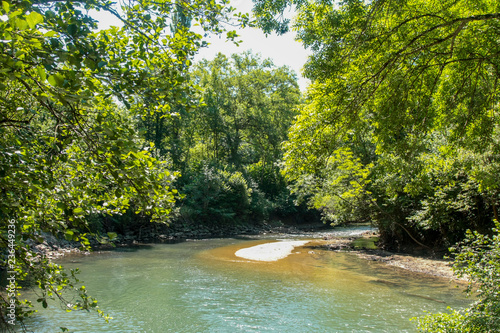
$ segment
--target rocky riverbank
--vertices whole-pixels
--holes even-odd
[[[325,237],[323,240],[314,244],[315,247],[335,251],[348,251],[357,255],[361,258],[371,261],[375,261],[383,263],[389,266],[395,267],[415,273],[438,277],[456,281],[460,281],[467,282],[465,278],[457,278],[454,274],[452,269],[453,261],[440,258],[436,256],[430,256],[390,252],[377,248],[376,243],[378,240],[378,235],[374,232],[367,232],[360,237],[352,238]]]
[[[110,250],[114,247],[126,247],[152,243],[173,243],[193,239],[224,238],[228,237],[243,236],[251,237],[251,236],[271,234],[281,235],[285,235],[301,234],[309,232],[316,232],[322,230],[327,234],[331,227],[321,224],[286,225],[278,222],[272,223],[251,224],[231,225],[219,225],[209,226],[177,223],[169,226],[165,225],[157,225],[152,223],[134,231],[128,231],[122,234],[118,234],[112,243],[107,242],[103,243],[99,241],[97,237],[89,237],[92,251]],[[48,234],[43,234],[44,242],[37,244],[30,244],[34,251],[40,255],[44,255],[50,259],[56,259],[72,253],[82,253],[86,254],[91,253],[80,249],[81,245],[77,242],[72,241],[68,241],[62,237],[58,237]]]
[[[428,256],[421,256],[385,251],[377,248],[378,235],[371,231],[356,237],[337,237],[329,235],[332,230],[320,225],[285,226],[280,224],[270,225],[264,224],[259,226],[249,225],[231,226],[231,228],[223,228],[211,229],[204,226],[193,226],[183,225],[172,227],[165,232],[156,229],[143,230],[142,233],[119,235],[112,245],[99,243],[95,238],[91,240],[91,246],[94,251],[107,250],[115,246],[120,247],[132,246],[154,242],[175,242],[192,239],[199,239],[221,237],[232,237],[238,235],[246,236],[267,234],[286,235],[294,235],[312,232],[324,231],[324,239],[316,239],[308,244],[309,248],[336,251],[349,251],[366,260],[375,261],[412,272],[453,280],[458,280],[453,274],[451,261]],[[72,253],[89,253],[80,250],[78,243],[56,238],[50,235],[45,235],[45,241],[41,244],[33,245],[35,251],[51,259],[56,259]]]

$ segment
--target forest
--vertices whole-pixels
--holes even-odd
[[[210,233],[282,221],[301,224],[319,220],[332,225],[365,222],[378,227],[381,247],[399,251],[418,249],[452,256],[456,275],[470,277],[469,292],[478,296],[468,310],[430,315],[419,320],[418,329],[425,332],[493,332],[500,329],[500,242],[499,233],[500,177],[500,2],[493,0],[401,0],[342,0],[254,0],[253,13],[238,13],[227,0],[136,0],[120,3],[109,1],[3,0],[0,10],[0,208],[2,266],[7,277],[14,273],[15,284],[0,293],[2,325],[22,320],[32,312],[22,296],[21,284],[32,283],[40,288],[43,307],[52,299],[63,301],[69,289],[80,298],[72,309],[94,310],[105,317],[96,300],[79,284],[75,274],[35,253],[33,247],[49,235],[79,243],[89,249],[91,242],[110,243],[149,224],[166,228],[200,228]],[[213,34],[237,43],[236,27],[256,27],[269,34],[284,34],[293,29],[302,45],[312,52],[302,71],[311,83],[306,92],[300,92],[295,72],[249,52],[194,62],[194,56],[207,45],[206,36]],[[91,12],[109,12],[124,25],[100,30]],[[291,22],[281,14],[292,7],[296,18]]]

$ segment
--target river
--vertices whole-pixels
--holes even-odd
[[[408,319],[429,312],[446,311],[446,306],[461,307],[467,305],[462,292],[447,280],[412,274],[380,263],[359,259],[356,255],[299,247],[289,257],[273,262],[258,262],[238,258],[234,254],[237,250],[270,241],[276,237],[268,236],[264,239],[217,239],[190,241],[174,244],[156,244],[82,256],[72,256],[59,261],[67,268],[81,268],[80,277],[91,295],[98,299],[100,308],[114,318],[107,324],[94,313],[76,312],[67,313],[56,304],[51,304],[28,321],[27,328],[39,333],[60,331],[58,327],[67,327],[73,332],[314,332],[415,332],[415,325]],[[294,238],[299,239],[319,237],[311,234]],[[353,231],[343,230],[346,235]]]

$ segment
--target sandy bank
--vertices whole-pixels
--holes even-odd
[[[310,241],[295,241],[288,240],[276,242],[263,244],[247,248],[239,249],[241,250],[236,251],[235,255],[241,258],[258,261],[276,261],[282,259],[286,257],[292,253],[295,247],[302,246],[308,243]]]
[[[399,268],[414,273],[421,273],[429,276],[433,276],[446,279],[465,282],[467,280],[465,277],[457,278],[452,269],[453,262],[449,260],[399,253],[394,253],[378,249],[374,250],[370,249],[356,249],[353,245],[353,240],[344,238],[331,238],[327,240],[321,240],[313,242],[310,246],[320,249],[334,251],[343,251],[350,252],[357,255],[361,258],[367,260],[380,262],[390,266]],[[368,238],[373,235],[370,234],[363,236]]]

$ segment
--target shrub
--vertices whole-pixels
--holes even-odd
[[[448,314],[433,314],[418,319],[418,328],[424,332],[454,333],[459,332],[500,332],[500,223],[495,221],[496,229],[494,227],[492,236],[468,231],[466,238],[459,246],[450,250],[457,253],[455,259],[453,267],[455,274],[459,277],[468,277],[470,282],[466,290],[468,295],[474,295],[478,298],[470,307],[462,311],[453,311]]]
[[[183,189],[186,198],[181,209],[181,215],[186,219],[200,223],[234,223],[248,215],[251,202],[252,191],[241,172],[233,172],[205,166]]]

